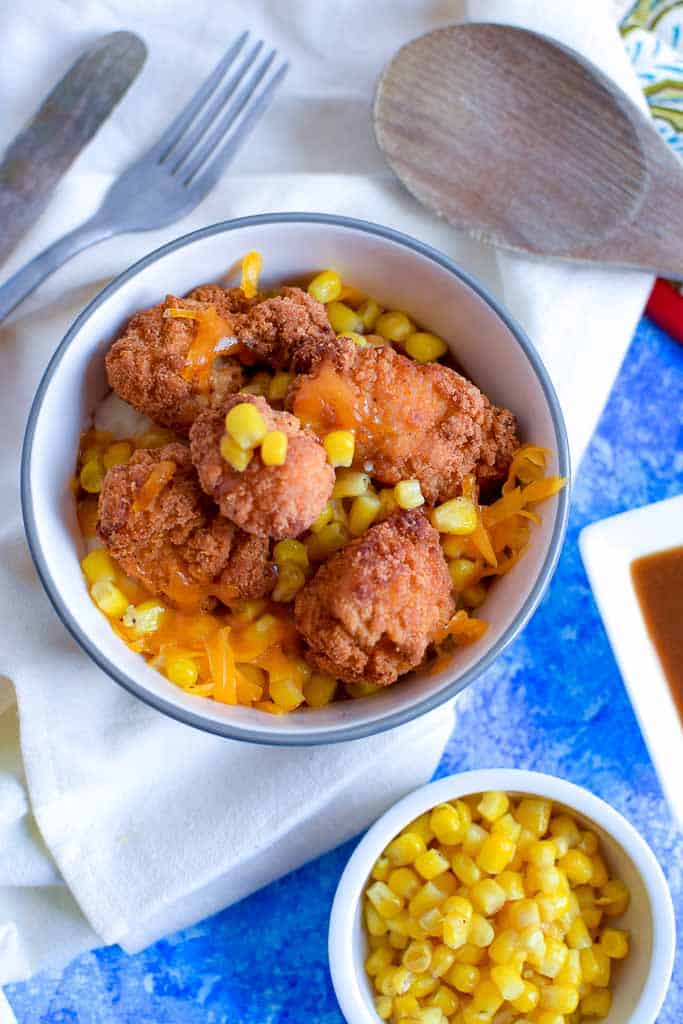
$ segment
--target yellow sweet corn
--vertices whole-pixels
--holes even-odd
[[[99,609],[110,618],[120,618],[127,610],[129,602],[125,595],[110,579],[100,578],[90,587],[90,595]]]
[[[399,508],[406,510],[410,510],[422,506],[424,502],[419,480],[413,479],[401,481],[394,486],[394,498]]]
[[[346,430],[336,430],[327,434],[323,439],[323,444],[327,455],[328,461],[333,467],[350,467],[353,461],[355,450],[355,437],[352,431]]]
[[[262,257],[260,253],[256,251],[250,251],[243,257],[241,267],[241,280],[240,287],[246,298],[254,298],[258,291],[258,282],[262,267]]]
[[[357,333],[362,334],[364,325],[360,317],[351,307],[340,301],[332,300],[327,305],[327,312],[330,324],[335,332],[338,334],[351,331]]]
[[[628,955],[629,949],[629,941],[628,934],[624,931],[618,929],[608,928],[604,928],[600,936],[599,946],[610,959],[622,959]]]
[[[463,558],[456,558],[449,561],[448,566],[453,588],[457,593],[466,588],[476,571],[476,564],[471,559]]]
[[[365,473],[356,471],[349,469],[342,468],[337,471],[336,478],[332,494],[333,499],[341,499],[351,497],[355,497],[364,494],[368,491],[370,484],[370,477]]]
[[[275,602],[284,603],[291,601],[306,582],[306,575],[304,570],[298,565],[293,562],[289,561],[282,565],[279,569],[277,581],[272,593],[272,598]]]
[[[414,980],[410,988],[410,994],[415,996],[418,999],[423,999],[427,997],[437,990],[440,984],[438,976],[434,976],[434,960],[436,955],[436,951],[432,958],[432,966],[429,973],[423,973],[418,975]],[[441,947],[437,946],[437,950]]]
[[[478,881],[481,876],[481,872],[472,858],[467,854],[461,851],[457,851],[453,856],[451,860],[451,865],[453,872],[462,883],[467,886],[471,886]]]
[[[389,311],[379,316],[376,320],[374,326],[375,332],[384,337],[392,341],[399,342],[403,342],[409,335],[415,331],[415,326],[406,314],[400,311]]]
[[[426,941],[412,941],[403,953],[402,960],[403,965],[416,975],[427,971],[430,966],[432,958],[432,948],[430,943]]]
[[[437,849],[429,849],[417,856],[414,861],[414,866],[416,870],[424,879],[428,881],[435,878],[440,874],[449,868],[449,862]]]
[[[416,858],[425,852],[426,846],[424,839],[416,832],[404,832],[393,840],[387,847],[385,853],[391,864],[395,866],[404,866],[412,864]]]
[[[406,353],[419,363],[426,363],[436,361],[448,351],[448,346],[441,338],[429,332],[413,332],[405,338],[403,343]]]
[[[156,599],[151,599],[136,606],[129,606],[124,614],[122,619],[123,625],[130,629],[137,637],[156,632],[161,626],[167,610],[165,606]]]
[[[103,548],[98,548],[88,553],[81,561],[81,568],[85,575],[88,582],[92,584],[102,580],[114,580],[116,576],[116,568],[113,561],[107,551]]]
[[[325,304],[337,300],[341,294],[342,288],[342,281],[340,276],[335,270],[326,270],[316,275],[309,284],[307,290],[310,295],[319,302]]]
[[[478,967],[472,964],[456,963],[448,970],[447,981],[458,991],[462,993],[469,994],[473,992],[480,980],[480,971]]]
[[[540,994],[539,988],[531,982],[527,980],[523,980],[523,987],[521,992],[514,998],[510,1000],[513,1008],[523,1014],[533,1012],[539,1004]]]
[[[80,472],[79,479],[81,487],[88,493],[95,494],[100,492],[103,484],[104,476],[99,459],[93,458],[86,462],[83,466]]]
[[[286,434],[280,430],[267,432],[261,443],[260,453],[263,464],[267,466],[280,466],[286,463],[288,445],[288,439]]]
[[[566,940],[569,947],[576,950],[582,950],[591,946],[592,942],[586,923],[581,916],[577,916],[571,923],[566,934]]]
[[[307,704],[312,707],[322,707],[327,705],[333,700],[337,686],[337,682],[333,677],[321,672],[313,672],[310,678],[304,685],[304,696]]]
[[[381,856],[376,860],[371,873],[371,877],[376,880],[388,882],[388,878],[391,868],[389,861],[385,856]]]
[[[509,800],[506,794],[501,791],[490,791],[483,794],[477,805],[477,809],[481,817],[490,823],[501,817],[507,812],[509,805]]]
[[[370,935],[376,937],[386,934],[387,930],[387,923],[385,918],[381,917],[371,902],[366,901],[364,912],[366,926]]]
[[[168,652],[164,657],[164,672],[169,680],[176,685],[185,688],[190,687],[196,683],[198,676],[198,668],[193,659],[188,656],[181,653]]]
[[[308,556],[313,561],[322,561],[338,550],[344,547],[350,537],[347,528],[342,522],[331,521],[319,529],[317,533],[313,533],[304,540]]]
[[[524,982],[517,972],[509,965],[502,964],[502,965],[497,964],[491,968],[490,976],[504,1000],[510,1001],[520,996],[524,991]]]
[[[297,540],[293,539],[284,539],[275,544],[273,550],[273,558],[278,568],[288,563],[296,565],[305,570],[309,567],[308,555],[304,544]]]
[[[486,838],[477,856],[476,861],[480,869],[490,874],[498,874],[506,868],[512,858],[515,848],[514,841],[503,835],[492,834]]]
[[[372,525],[380,513],[381,509],[381,503],[379,498],[372,490],[355,498],[352,503],[348,520],[349,531],[352,536],[360,536]]]
[[[479,521],[479,517],[477,509],[473,502],[468,498],[460,496],[449,500],[437,506],[432,510],[430,518],[433,526],[439,533],[463,536],[472,534],[477,528]]]
[[[630,901],[630,895],[628,889],[622,881],[614,879],[607,882],[602,886],[599,899],[595,902],[602,907],[606,916],[611,917],[618,916],[625,912],[629,905]],[[593,864],[595,878],[595,858]],[[594,880],[592,884],[596,884]]]
[[[537,867],[550,867],[554,866],[557,856],[557,849],[553,840],[536,840],[529,845],[526,856],[529,863]]]
[[[517,808],[515,816],[522,826],[537,837],[543,836],[548,829],[552,807],[551,801],[535,797],[525,797],[520,802]]]
[[[280,401],[284,399],[291,383],[295,375],[282,371],[277,371],[269,381],[267,396],[270,401]]]
[[[220,447],[220,453],[223,459],[231,465],[233,469],[239,472],[243,472],[249,464],[253,456],[253,451],[241,448],[233,439],[230,435],[226,434],[221,438]]]
[[[588,993],[581,998],[579,1006],[581,1014],[586,1017],[604,1018],[608,1016],[611,1007],[612,999],[612,995],[610,991],[606,989],[600,989]]]
[[[384,882],[376,881],[366,889],[366,895],[379,914],[387,920],[397,915],[404,905],[403,900],[394,893],[391,890]]]
[[[539,926],[541,918],[537,902],[529,898],[524,898],[511,905],[509,912],[512,927],[518,931],[531,926]]]
[[[569,949],[563,965],[556,977],[557,983],[578,988],[582,981],[582,977],[579,951],[575,949]]]
[[[381,314],[382,310],[375,300],[370,298],[363,301],[357,309],[357,313],[361,320],[366,331],[372,330],[375,327],[377,320]]]
[[[393,954],[391,948],[387,946],[376,948],[365,961],[365,969],[369,976],[373,977],[392,964],[393,958]]]
[[[525,896],[523,877],[521,873],[509,870],[505,870],[496,877],[497,884],[504,890],[506,901],[517,901],[523,899]]]
[[[410,867],[398,867],[390,871],[386,880],[389,887],[399,896],[409,900],[413,898],[421,887],[422,883],[417,874]],[[385,858],[388,864],[389,864],[388,858]]]
[[[574,885],[590,884],[593,874],[593,864],[590,857],[583,852],[577,849],[570,849],[562,856],[558,862],[558,866],[566,875],[570,882]]]
[[[106,449],[103,455],[103,464],[105,469],[113,468],[114,466],[126,464],[133,452],[133,445],[127,441],[120,441],[112,444]]]
[[[455,1013],[459,1005],[459,1000],[456,994],[447,985],[441,984],[435,993],[429,997],[426,1009],[434,1008],[448,1018]],[[417,1017],[421,1024],[425,1024],[429,1018],[421,1017]],[[441,1024],[442,1016],[440,1019],[434,1018],[437,1024]]]
[[[430,814],[430,826],[439,842],[448,845],[452,845],[458,842],[463,832],[463,823],[457,808],[448,802],[435,807]]]
[[[497,883],[494,879],[486,878],[475,883],[470,890],[470,896],[473,905],[477,911],[487,917],[497,913],[505,903],[506,899],[504,890]]]
[[[611,970],[611,960],[599,945],[594,945],[580,951],[580,957],[582,977],[583,982],[601,988],[609,986]]]
[[[381,1020],[389,1020],[393,1012],[393,1003],[391,997],[381,995],[376,997],[375,1002],[375,1009],[378,1015]]]
[[[494,928],[487,919],[479,914],[473,914],[468,935],[468,942],[477,947],[482,948],[489,947],[494,938],[495,934]]]
[[[494,982],[490,978],[480,981],[474,991],[472,999],[472,1005],[474,1009],[487,1014],[491,1017],[495,1014],[502,1004],[503,998]]]
[[[393,1012],[395,1020],[406,1020],[414,1016],[420,1009],[420,1005],[418,1001],[409,991],[404,994],[395,996],[393,1000]]]
[[[253,449],[261,443],[266,435],[267,429],[262,414],[256,406],[248,402],[240,402],[231,408],[225,418],[226,431],[238,447],[245,451]]]
[[[269,394],[272,377],[267,371],[260,371],[251,378],[248,384],[240,388],[240,393],[251,394],[264,397]]]
[[[285,678],[270,678],[269,689],[271,699],[280,707],[288,711],[292,711],[298,707],[304,700],[304,695],[302,690],[293,679]]]
[[[478,824],[473,821],[469,826],[462,840],[462,850],[468,855],[472,857],[476,857],[483,846],[488,836],[488,832]]]

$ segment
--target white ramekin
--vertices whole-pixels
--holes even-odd
[[[361,896],[374,862],[391,839],[414,818],[438,803],[489,790],[501,790],[515,794],[532,794],[549,798],[566,808],[598,835],[609,869],[626,883],[631,893],[630,906],[618,924],[631,932],[631,953],[615,973],[612,1008],[604,1024],[653,1024],[666,994],[672,970],[675,950],[675,923],[671,899],[665,878],[652,851],[632,825],[609,805],[585,789],[560,778],[536,772],[512,769],[491,769],[456,774],[427,785],[404,797],[372,826],[354,851],[340,880],[332,908],[329,932],[329,961],[336,996],[348,1024],[378,1024],[371,987],[364,970],[367,946],[361,920]]]

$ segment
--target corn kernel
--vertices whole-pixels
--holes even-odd
[[[176,685],[185,688],[195,684],[198,677],[198,669],[196,664],[190,657],[183,655],[170,652],[164,656],[164,672],[169,680]]]
[[[474,991],[472,1004],[475,1009],[493,1016],[502,1004],[503,1000],[498,988],[491,979],[484,979],[478,984]]]
[[[291,601],[306,582],[306,577],[305,573],[299,566],[292,562],[287,562],[280,567],[276,584],[272,592],[272,599],[276,602],[284,603]]]
[[[406,994],[411,986],[413,979],[412,973],[403,966],[388,969],[388,977],[384,980],[383,993],[394,997]]]
[[[442,931],[444,943],[451,949],[457,949],[465,945],[470,937],[470,928],[473,917],[472,906],[469,902],[461,897],[453,897],[462,902],[462,909],[454,908],[447,913],[443,920],[443,927]]]
[[[375,1009],[378,1015],[381,1020],[389,1020],[393,1011],[393,1003],[391,997],[381,995],[375,998]]]
[[[552,807],[552,802],[541,798],[531,797],[525,797],[520,802],[516,811],[515,816],[521,825],[537,837],[544,835],[548,829]]]
[[[460,496],[449,500],[437,506],[432,510],[430,518],[433,526],[439,533],[465,536],[473,533],[478,526],[479,518],[477,508],[470,499]]]
[[[562,942],[546,934],[546,946],[544,955],[542,957],[530,952],[529,960],[539,973],[550,978],[555,978],[563,966],[567,956],[568,952],[567,946]]]
[[[540,912],[537,904],[533,899],[525,898],[514,903],[510,908],[510,916],[512,927],[519,931],[527,927],[533,926],[535,927],[540,924]]]
[[[615,879],[607,882],[602,886],[599,899],[596,901],[603,909],[605,914],[609,917],[613,917],[621,915],[628,908],[630,901],[630,894],[628,889],[622,881]],[[595,871],[595,860],[594,862],[594,873]],[[594,880],[592,884],[596,884]]]
[[[570,882],[574,885],[588,884],[591,880],[593,872],[593,865],[589,856],[578,849],[570,849],[558,860],[558,866],[566,875]]]
[[[577,988],[569,986],[556,984],[553,984],[541,989],[540,994],[540,1006],[543,1010],[547,1010],[566,1015],[574,1012],[579,1003],[579,993]]]
[[[582,980],[579,951],[575,949],[569,949],[563,965],[556,977],[557,983],[578,988]]]
[[[601,932],[599,946],[610,959],[622,959],[628,955],[629,949],[629,943],[628,934],[622,930],[610,928],[606,928]]]
[[[253,456],[252,450],[245,450],[235,443],[231,436],[226,434],[221,438],[220,445],[220,453],[223,459],[237,471],[242,472],[247,468]]]
[[[608,1015],[611,1007],[612,995],[610,991],[606,989],[601,989],[585,994],[580,1001],[580,1011],[583,1016],[590,1017],[604,1018]]]
[[[369,491],[365,494],[357,497],[353,500],[349,515],[349,530],[352,536],[361,536],[373,523],[380,513],[381,509],[381,503],[379,497],[373,492]]]
[[[496,964],[510,964],[514,955],[519,949],[519,935],[511,929],[508,928],[498,934],[492,943],[488,948],[488,956]]]
[[[283,371],[279,371],[273,375],[269,382],[267,395],[270,401],[280,401],[284,399],[291,383],[294,378],[294,375]]]
[[[413,332],[407,336],[403,343],[406,353],[415,360],[420,363],[434,362],[445,354],[448,350],[447,344],[439,337],[429,332]]]
[[[455,963],[449,971],[447,977],[447,981],[458,991],[469,995],[473,992],[480,980],[480,969],[474,965],[462,963]]]
[[[336,336],[339,338],[345,338],[351,340],[356,345],[361,348],[366,348],[371,347],[371,341],[360,333],[353,331],[343,331]]]
[[[546,949],[546,941],[544,933],[539,926],[530,925],[522,929],[519,934],[519,939],[520,945],[527,953],[530,960],[533,958],[535,964],[543,961]]]
[[[467,886],[472,886],[480,879],[481,873],[474,860],[467,854],[461,851],[457,851],[453,856],[451,860],[451,865],[453,872],[462,883]]]
[[[434,837],[430,824],[430,816],[429,812],[425,812],[411,822],[401,830],[401,834],[414,833],[422,838],[425,846],[429,844]]]
[[[309,284],[307,290],[310,295],[319,302],[325,304],[337,300],[341,294],[342,288],[342,281],[340,276],[335,270],[327,270],[321,272],[315,276]]]
[[[463,824],[458,811],[452,804],[447,803],[436,806],[432,811],[430,817],[430,826],[439,842],[449,845],[455,845],[461,837],[463,829]]]
[[[459,1005],[459,1000],[457,996],[447,985],[441,984],[435,993],[428,999],[428,1007],[438,1008],[440,1012],[448,1017],[455,1013]]]
[[[439,907],[434,907],[426,911],[419,919],[419,925],[424,935],[428,935],[437,938],[442,938],[443,922],[443,916]]]
[[[476,565],[471,559],[463,558],[456,558],[449,561],[448,566],[452,586],[455,591],[459,592],[468,586],[468,584],[476,572]]]
[[[238,447],[246,451],[257,447],[263,440],[267,433],[267,429],[262,414],[254,404],[247,402],[240,402],[229,410],[225,418],[225,425],[228,434]]]
[[[591,856],[597,853],[599,846],[599,842],[596,834],[588,830],[581,832],[581,838],[578,844],[578,848],[590,856]]]
[[[476,858],[477,865],[484,871],[490,874],[497,874],[506,868],[514,854],[515,846],[514,842],[505,836],[493,834],[485,840]]]
[[[495,934],[494,928],[486,918],[478,914],[473,914],[468,935],[468,942],[475,946],[482,948],[488,947],[493,941]]]
[[[421,876],[427,880],[435,878],[440,874],[448,869],[449,863],[447,859],[436,849],[429,849],[417,856],[414,861],[414,867]]]
[[[352,431],[346,430],[336,430],[329,433],[324,437],[323,442],[324,447],[327,454],[328,462],[334,467],[350,467],[353,461],[355,450],[355,437]]]
[[[479,881],[473,885],[470,891],[470,897],[476,910],[486,916],[491,916],[499,911],[504,904],[506,899],[504,890],[494,879],[486,878]]]
[[[387,946],[383,946],[373,951],[365,962],[365,970],[372,978],[387,967],[392,964],[393,954],[391,948]]]
[[[99,459],[91,459],[83,465],[79,477],[81,487],[87,492],[94,494],[101,492],[104,476]]]
[[[116,568],[112,560],[107,551],[103,548],[98,548],[87,554],[81,561],[81,568],[90,584],[95,583],[101,580],[114,580],[116,575]]]
[[[366,891],[367,897],[381,916],[388,920],[398,914],[403,906],[403,900],[394,893],[391,890],[384,882],[378,881],[370,885]]]
[[[566,848],[563,853],[568,849],[578,846],[581,840],[581,833],[576,823],[570,816],[561,814],[551,818],[549,826],[549,832],[553,836],[557,846],[558,840],[563,840],[566,845]]]
[[[444,1017],[440,1008],[436,1006],[422,1006],[410,1020],[410,1024],[444,1024]]]
[[[399,896],[409,900],[417,893],[421,886],[420,880],[415,872],[410,867],[397,867],[388,874],[387,882],[392,891]],[[387,863],[390,863],[386,857]]]
[[[508,811],[493,822],[491,826],[491,832],[494,834],[501,834],[507,836],[516,844],[519,837],[522,831],[521,827],[510,812]]]
[[[432,958],[430,966],[430,974],[435,978],[439,978],[445,975],[450,969],[453,964],[455,959],[453,951],[443,943],[439,943],[433,949]]]
[[[288,439],[286,434],[280,430],[275,430],[267,433],[263,439],[260,450],[261,458],[264,465],[269,466],[279,466],[285,464],[287,455],[288,445]]]
[[[241,264],[241,277],[240,288],[246,298],[254,298],[257,293],[259,276],[261,272],[263,260],[261,254],[256,251],[249,251],[243,258]]]
[[[405,313],[398,311],[390,311],[379,316],[376,320],[374,327],[375,332],[392,341],[401,342],[405,340],[409,335],[415,331],[414,325]]]
[[[399,867],[408,865],[413,863],[417,857],[424,853],[426,849],[425,842],[419,834],[412,832],[406,832],[396,837],[386,848],[385,854],[392,865]]]
[[[363,323],[363,327],[366,331],[374,328],[378,318],[381,314],[382,310],[378,303],[374,300],[370,298],[363,301],[357,309],[357,313]]]
[[[405,949],[409,942],[409,937],[414,934],[414,930],[413,925],[406,911],[401,911],[386,922],[390,933],[389,940],[390,944],[393,948],[401,951]]]
[[[462,601],[465,607],[469,609],[474,609],[479,607],[485,600],[488,595],[488,591],[485,585],[481,583],[477,583],[465,587],[461,595]]]
[[[356,471],[349,469],[340,469],[337,473],[332,495],[334,499],[353,497],[357,497],[366,493],[370,485],[370,477],[365,473]]]
[[[506,901],[517,901],[523,899],[525,895],[523,880],[521,873],[509,870],[505,870],[498,875],[496,879],[497,883],[504,890]]]
[[[404,994],[395,996],[393,1000],[393,1009],[394,1019],[398,1021],[404,1019],[411,1018],[420,1010],[420,1005],[415,997],[408,992]]]
[[[530,844],[527,853],[527,859],[529,863],[537,867],[550,867],[554,866],[557,855],[557,850],[553,840],[536,840]]]
[[[390,864],[388,860],[385,856],[381,856],[376,860],[371,873],[371,877],[376,880],[381,881],[387,881],[391,870]]]
[[[502,816],[507,812],[509,805],[509,800],[506,794],[501,791],[490,791],[483,793],[477,805],[477,809],[482,818],[489,822],[493,822]]]
[[[110,579],[99,579],[90,587],[90,594],[97,607],[106,615],[111,618],[120,618],[127,610],[129,603],[128,599],[118,587]]]
[[[566,933],[566,940],[567,944],[571,949],[580,950],[586,949],[592,945],[592,941],[586,924],[582,917],[578,916],[572,922]]]
[[[409,909],[410,914],[415,918],[419,918],[427,911],[441,904],[444,900],[444,894],[432,881],[426,882],[410,900]]]
[[[464,853],[471,857],[475,858],[479,853],[488,837],[487,831],[475,822],[472,822],[468,828],[462,840],[462,848]]]
[[[408,946],[404,952],[402,958],[402,964],[415,974],[419,974],[428,970],[430,966],[432,958],[432,948],[430,943],[426,941],[413,941]]]
[[[335,552],[343,548],[348,541],[349,537],[348,531],[345,525],[336,521],[332,521],[323,526],[317,533],[313,533],[304,540],[309,559],[317,562],[325,559]]]
[[[538,1005],[540,996],[540,992],[538,987],[529,981],[523,979],[523,987],[519,995],[511,1000],[512,1006],[520,1012],[525,1014],[533,1011]]]
[[[520,996],[524,990],[524,983],[521,977],[508,965],[500,965],[498,964],[491,968],[491,978],[504,1000],[511,1000]]]
[[[423,973],[417,976],[410,987],[410,994],[414,995],[417,999],[422,999],[430,995],[438,989],[439,985],[439,978],[431,976],[434,972],[432,967],[430,973]],[[435,961],[433,956],[432,963]]]
[[[350,331],[356,333],[362,333],[364,325],[359,315],[349,306],[342,302],[335,300],[331,300],[327,305],[327,312],[329,321],[334,331],[338,334]]]
[[[454,958],[457,963],[463,963],[469,965],[478,965],[486,958],[486,950],[482,947],[475,946],[471,941],[455,951]]]
[[[285,678],[279,678],[273,679],[271,676],[269,687],[270,697],[277,705],[288,711],[291,711],[298,707],[304,700],[304,695],[302,690],[293,679]],[[297,567],[292,567],[293,571]],[[275,600],[275,590],[273,594]],[[376,908],[381,911],[379,906]]]
[[[400,481],[394,488],[394,497],[399,508],[406,510],[411,510],[423,505],[424,501],[419,480],[414,479]]]
[[[136,606],[129,606],[123,616],[123,625],[131,629],[137,637],[156,632],[161,626],[166,612],[165,606],[155,599],[151,599]]]
[[[540,1010],[534,1018],[535,1024],[566,1024],[566,1020],[565,1015],[549,1010]]]
[[[377,911],[371,903],[366,901],[364,909],[365,920],[367,929],[370,935],[375,937],[383,935],[387,932],[387,923],[385,919],[381,917]]]
[[[458,883],[456,878],[450,871],[446,871],[435,878],[432,883],[443,893],[445,898],[449,898],[454,895],[458,887]],[[440,852],[445,853],[442,847]]]
[[[378,496],[380,501],[381,506],[379,515],[381,519],[385,519],[395,511],[398,507],[394,493],[393,488],[385,488],[380,491]]]
[[[580,954],[582,981],[600,988],[608,987],[610,979],[611,967],[611,960],[600,946],[595,945],[589,948],[581,949]]]
[[[133,447],[131,443],[127,441],[120,441],[112,444],[106,449],[103,455],[103,460],[104,468],[108,470],[118,465],[123,465],[127,463],[133,451]]]

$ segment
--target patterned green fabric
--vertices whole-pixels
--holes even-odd
[[[627,51],[638,75],[660,134],[683,157],[683,0],[638,0],[626,8],[620,25]]]

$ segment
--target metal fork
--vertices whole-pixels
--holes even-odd
[[[112,183],[99,208],[92,217],[51,245],[11,277],[0,289],[0,321],[47,277],[81,250],[117,234],[154,229],[169,225],[194,209],[215,185],[272,100],[289,67],[285,61],[270,75],[277,54],[274,49],[254,65],[263,47],[263,41],[255,42],[233,69],[250,33],[245,32],[237,38],[197,92],[152,148],[126,170]]]

